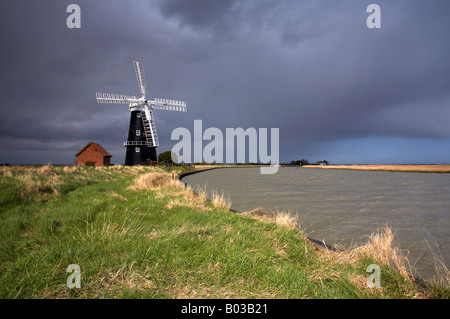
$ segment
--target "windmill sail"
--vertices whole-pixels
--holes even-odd
[[[185,101],[181,101],[165,99],[155,98],[155,100],[150,102],[152,106],[154,109],[158,109],[172,111],[177,111],[186,112],[187,110],[186,103]]]
[[[147,94],[147,90],[145,78],[144,73],[143,64],[139,62],[135,61],[133,62],[135,70],[139,88],[140,92],[142,96],[146,96]]]
[[[96,98],[98,103],[112,103],[129,104],[131,99],[136,99],[136,97],[129,95],[116,94],[106,93],[97,93],[96,91]]]

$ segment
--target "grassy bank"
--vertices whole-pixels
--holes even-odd
[[[443,165],[325,165],[321,166],[313,165],[308,165],[302,166],[308,168],[334,169],[360,170],[365,171],[379,171],[402,172],[408,172],[431,173],[450,173],[450,165],[441,164]]]
[[[167,172],[155,167],[131,167],[115,166],[108,168],[44,166],[40,168],[2,167],[0,173],[0,298],[417,298],[448,297],[448,290],[437,285],[426,291],[418,288],[407,271],[404,261],[392,244],[393,235],[388,229],[372,236],[368,244],[350,251],[336,252],[320,249],[306,238],[289,215],[277,213],[265,213],[258,210],[241,214],[232,213],[228,210],[230,203],[217,193],[210,202],[204,194],[197,195],[179,183],[176,172]],[[368,275],[365,270],[371,263],[381,266],[381,289],[369,289],[366,283]],[[69,274],[66,270],[71,263],[81,267],[81,288],[68,289],[66,283]]]

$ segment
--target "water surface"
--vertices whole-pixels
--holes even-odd
[[[221,191],[232,200],[232,210],[245,211],[260,207],[267,210],[273,209],[290,212],[297,217],[305,234],[314,239],[322,240],[331,245],[338,244],[347,248],[352,245],[366,243],[368,235],[376,231],[378,227],[388,224],[396,233],[398,240],[397,244],[405,253],[409,252],[409,261],[414,264],[419,275],[427,279],[431,279],[435,271],[428,243],[440,255],[448,266],[450,261],[449,245],[450,241],[450,174],[336,170],[288,167],[279,169],[278,173],[273,175],[261,175],[259,168],[227,168],[211,170],[187,176],[182,179],[197,191],[205,186],[208,191]]]

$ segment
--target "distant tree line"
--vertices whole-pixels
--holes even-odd
[[[298,166],[309,165],[329,165],[330,163],[326,160],[316,162],[312,163],[309,162],[308,159],[302,159],[298,160],[293,160],[288,163],[282,163],[282,165]],[[158,161],[162,164],[163,163],[166,165],[173,165],[175,164],[172,159],[172,152],[170,151],[165,151],[167,152],[160,153],[158,157]],[[236,165],[263,165],[265,164],[257,163],[236,163]],[[211,165],[211,163],[195,163],[196,164],[207,164]],[[224,163],[217,163],[222,165]],[[174,157],[176,158],[176,156],[174,153]]]
[[[303,159],[299,160],[292,160],[288,165],[298,166],[309,165],[329,165],[329,163],[327,160],[319,161],[314,163],[310,163],[307,159]]]
[[[302,159],[300,160],[293,160],[288,164],[291,165],[299,166],[306,165],[310,165],[309,161],[306,159]]]

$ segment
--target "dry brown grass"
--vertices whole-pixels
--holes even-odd
[[[20,188],[20,194],[23,199],[30,194],[39,195],[35,197],[37,201],[44,201],[49,199],[53,196],[59,196],[58,185],[62,183],[59,175],[55,171],[55,169],[51,163],[40,167],[22,166],[4,166],[0,168],[0,176],[12,177],[19,182]]]
[[[172,174],[166,173],[162,173],[156,172],[158,173],[147,173],[140,176],[135,180],[134,184],[129,187],[129,189],[137,191],[140,190],[150,189],[151,190],[159,189],[165,187],[182,187],[181,183],[178,179],[174,179]]]
[[[211,210],[207,205],[207,199],[206,195],[202,193],[197,195],[189,188],[184,188],[180,191],[175,193],[170,193],[165,195],[171,195],[171,198],[169,198],[168,202],[165,206],[166,208],[171,209],[175,207],[188,207],[206,212]]]
[[[210,211],[208,204],[208,199],[206,194],[206,190],[201,190],[197,195],[190,187],[186,187],[178,180],[178,172],[167,173],[154,172],[145,174],[139,176],[129,188],[130,189],[135,191],[146,190],[156,190],[155,197],[159,199],[168,197],[168,201],[165,207],[169,209],[182,206],[197,209],[204,211]],[[212,195],[211,202],[214,207],[229,209],[231,205],[230,199],[225,198],[224,194],[213,193]]]
[[[434,248],[426,241],[427,244],[432,255],[432,259],[435,269],[435,275],[433,279],[434,283],[439,286],[446,287],[450,287],[450,271],[447,266],[443,258],[439,248],[436,243],[436,247]]]
[[[275,223],[280,226],[284,226],[290,228],[295,228],[300,229],[300,226],[297,219],[294,217],[293,217],[291,213],[281,212],[279,212],[275,214]]]
[[[140,274],[139,271],[133,271],[133,262],[129,267],[126,263],[123,267],[116,271],[108,271],[90,285],[96,286],[95,290],[99,291],[100,290],[112,294],[114,290],[120,289],[124,289],[135,290],[144,292],[150,289],[154,289],[156,288],[155,284],[148,275],[144,274]]]
[[[262,210],[260,207],[256,209],[251,211],[241,213],[242,215],[251,217],[260,221],[274,223],[280,226],[284,226],[292,229],[296,229],[300,230],[300,225],[296,217],[294,217],[292,213],[288,212],[271,211],[267,212]]]
[[[40,180],[35,178],[36,177],[29,173],[24,173],[24,174],[16,176],[16,179],[21,182],[22,186],[21,191],[22,198],[26,193],[32,193],[36,194],[44,190],[44,189]]]
[[[68,173],[72,173],[78,170],[78,166],[64,166],[62,170],[64,174],[65,173],[68,174]]]
[[[28,168],[20,166],[0,166],[0,174],[3,176],[14,176],[18,174],[18,173],[22,173],[30,170],[30,168]]]
[[[395,234],[390,227],[386,225],[382,228],[380,228],[374,233],[370,235],[368,243],[354,249],[354,253],[365,255],[372,257],[379,262],[385,265],[389,265],[395,267],[403,277],[412,279],[411,275],[413,270],[408,260],[406,255],[404,255],[398,246],[394,244]]]
[[[213,205],[214,206],[218,208],[223,208],[229,210],[231,206],[231,201],[229,197],[226,198],[223,192],[223,190],[221,194],[220,194],[217,192],[213,192],[211,196],[211,202]]]
[[[443,164],[441,165],[323,165],[319,166],[313,165],[306,165],[302,167],[310,168],[333,169],[361,170],[366,171],[387,171],[410,172],[426,172],[433,173],[431,172],[440,173],[450,173],[450,165]]]
[[[28,193],[41,195],[40,200],[47,199],[50,189],[54,196],[60,195],[57,189],[57,185],[61,183],[61,181],[58,176],[53,170],[53,166],[43,166],[42,168],[35,170],[31,169],[22,171],[20,173],[12,174],[21,184],[21,195],[23,199]]]
[[[24,166],[1,166],[0,169],[0,175],[7,176],[18,176],[26,174],[30,174],[29,175],[33,174],[46,177],[56,175],[53,165],[49,164],[40,167]]]
[[[206,185],[202,186],[204,187],[200,187],[197,194],[189,187],[185,188],[185,193],[184,195],[185,199],[192,200],[194,204],[199,203],[195,206],[200,209],[203,204],[204,208],[201,210],[209,210],[207,206],[208,198],[208,194]],[[231,202],[230,198],[225,196],[223,192],[219,194],[217,191],[213,191],[210,197],[210,201],[213,206],[217,208],[221,208],[229,210],[231,206]],[[176,175],[175,179],[178,178],[177,175]]]
[[[375,261],[383,265],[394,267],[402,276],[412,282],[414,278],[413,274],[414,271],[408,260],[407,255],[404,255],[398,246],[394,244],[395,238],[395,234],[390,227],[388,225],[379,228],[376,232],[371,234],[367,243],[361,246],[357,246],[346,250],[339,249],[337,246],[330,250],[326,245],[320,246],[306,238],[306,240],[316,247],[316,251],[324,261],[331,263],[348,264],[353,264],[365,257],[373,258]],[[355,277],[355,283],[358,283],[358,278]]]
[[[108,197],[111,197],[116,198],[122,201],[127,201],[129,200],[125,197],[121,195],[114,192],[114,191],[110,191],[112,192],[108,193]]]
[[[37,173],[42,176],[47,177],[55,176],[57,174],[54,171],[54,169],[53,165],[49,164],[43,166],[37,170]]]
[[[100,166],[96,167],[96,169],[103,170],[107,170],[118,171],[124,174],[131,175],[140,175],[144,173],[163,173],[165,172],[162,168],[154,166],[138,166],[140,165],[135,166],[115,165],[111,166]]]

